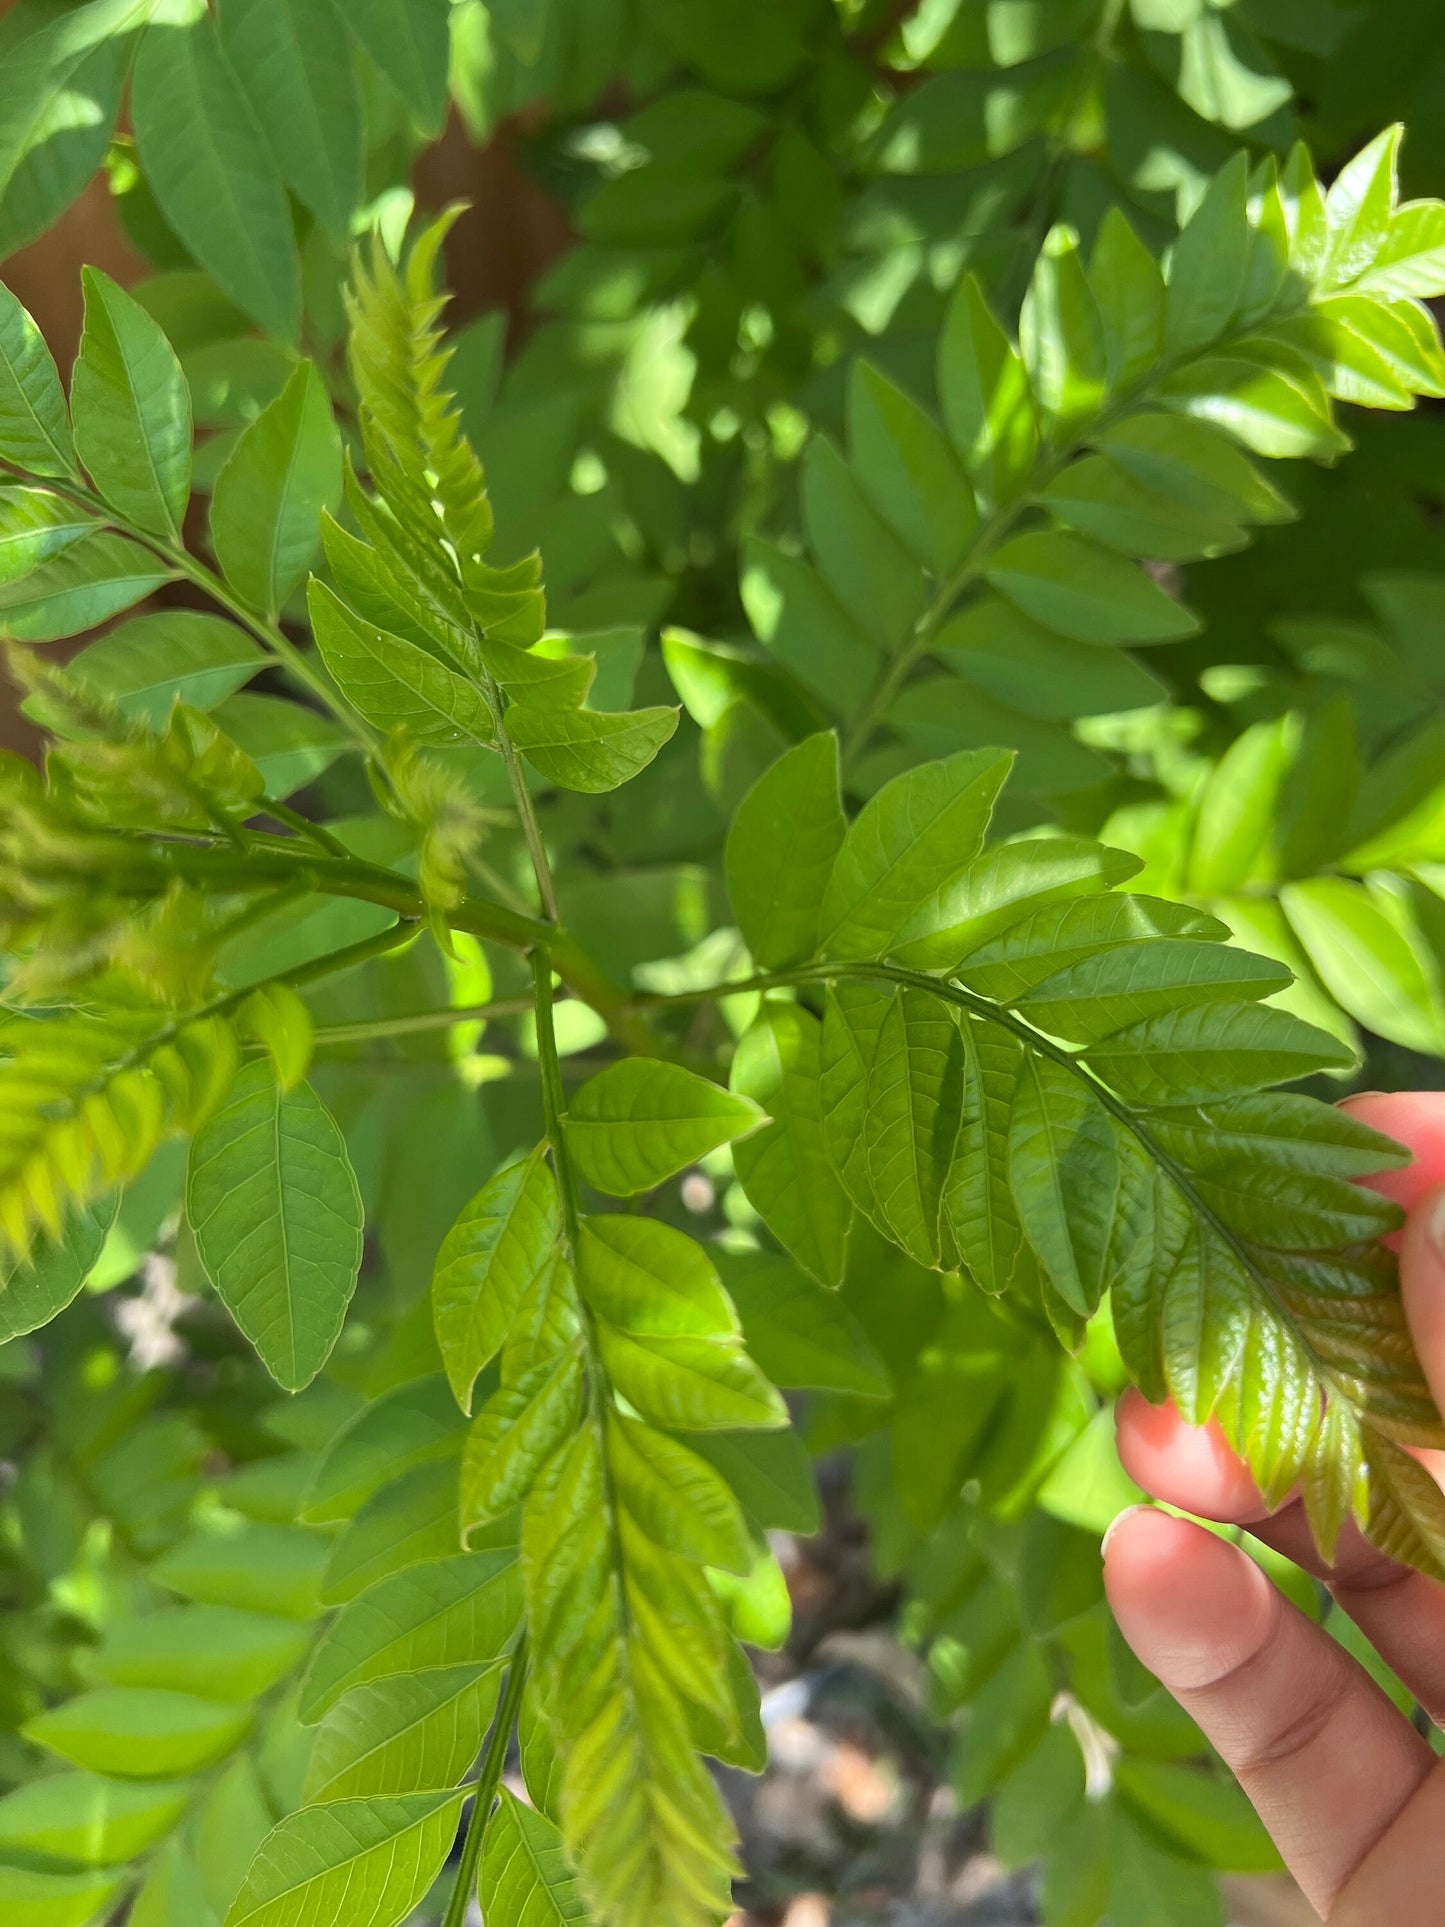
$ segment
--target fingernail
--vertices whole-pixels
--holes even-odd
[[[1115,1516],[1106,1529],[1101,1542],[1100,1550],[1102,1559],[1106,1559],[1110,1544],[1122,1522],[1134,1514],[1151,1509],[1144,1505],[1135,1503],[1126,1507]]]

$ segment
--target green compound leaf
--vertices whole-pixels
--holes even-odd
[[[135,68],[131,107],[141,165],[164,215],[199,264],[238,305],[270,335],[290,344],[299,332],[301,301],[300,265],[284,184],[208,9],[177,4],[153,21],[144,35]]]
[[[754,1557],[745,1522],[730,1487],[704,1458],[659,1430],[616,1413],[609,1415],[607,1444],[609,1465],[620,1502],[653,1541],[699,1563],[742,1575],[748,1571]]]
[[[825,1147],[821,1074],[822,1025],[803,1007],[769,1000],[738,1044],[732,1067],[733,1087],[760,1105],[771,1121],[736,1145],[733,1154],[735,1171],[748,1198],[780,1243],[814,1276],[829,1286],[840,1283],[843,1273],[853,1209],[833,1170]]]
[[[363,109],[341,15],[325,0],[226,0],[217,10],[221,40],[290,189],[316,217],[333,241],[343,246],[349,238],[351,214],[362,196],[365,149]]]
[[[579,1287],[600,1321],[600,1349],[610,1378],[641,1414],[659,1424],[689,1431],[786,1424],[786,1407],[744,1352],[738,1321],[715,1270],[702,1249],[684,1234],[651,1219],[617,1216],[585,1219],[579,1249]]]
[[[456,1550],[458,1542],[458,1476],[456,1463],[450,1457],[407,1472],[367,1501],[335,1542],[326,1562],[320,1596],[326,1605],[341,1605],[355,1598],[378,1579],[411,1566],[444,1557]]]
[[[997,550],[986,571],[988,581],[1026,615],[1063,635],[1085,642],[1124,642],[1141,644],[1179,639],[1197,631],[1198,619],[1132,564],[1078,535],[1061,531],[1016,535]]]
[[[1199,1102],[1241,1094],[1308,1075],[1321,1068],[1348,1070],[1355,1061],[1354,1053],[1336,1039],[1284,1011],[1254,1004],[1215,1003],[1170,1011],[1118,1030],[1089,1051],[1087,1061],[1102,1080],[1128,1101],[1142,1105]]]
[[[310,1927],[391,1927],[408,1916],[430,1888],[454,1843],[464,1795],[440,1790],[392,1798],[353,1799],[307,1808],[282,1820],[264,1840],[226,1917],[225,1927],[279,1927],[304,1919]]]
[[[596,794],[616,789],[644,770],[676,730],[679,710],[663,706],[616,714],[527,703],[513,703],[507,711],[506,728],[512,739],[543,777],[571,791]]]
[[[342,14],[349,31],[373,61],[379,74],[399,93],[427,133],[439,133],[445,105],[448,64],[448,17],[446,0],[355,0]]]
[[[141,530],[178,542],[190,493],[192,420],[190,393],[176,355],[163,331],[144,309],[98,269],[84,269],[85,325],[72,386],[76,450],[101,495]]]
[[[433,1668],[356,1687],[336,1702],[316,1732],[304,1793],[307,1805],[368,1796],[387,1796],[456,1786],[473,1765],[496,1707],[499,1669],[462,1666]]]
[[[38,1330],[77,1298],[100,1255],[115,1214],[117,1200],[113,1197],[102,1206],[69,1215],[62,1238],[47,1236],[38,1239],[24,1259],[0,1258],[0,1343]]]
[[[349,1690],[379,1680],[431,1668],[463,1665],[490,1666],[502,1656],[516,1626],[520,1608],[520,1577],[514,1552],[492,1551],[460,1555],[413,1567],[383,1579],[345,1607],[321,1637],[301,1689],[300,1718],[314,1724]]]
[[[0,1851],[28,1853],[83,1865],[111,1866],[136,1858],[168,1833],[184,1812],[191,1790],[184,1782],[135,1783],[80,1772],[56,1774],[18,1786],[0,1800]]]
[[[304,1656],[309,1646],[308,1634],[295,1620],[221,1605],[164,1606],[139,1618],[117,1620],[99,1647],[87,1655],[86,1674],[114,1686],[163,1688],[231,1702],[255,1699],[279,1683]],[[225,1653],[225,1669],[217,1671],[217,1654]]]
[[[827,956],[862,958],[884,954],[907,927],[929,908],[943,888],[978,856],[997,796],[1013,760],[1008,753],[973,750],[908,771],[883,787],[851,825],[828,882],[820,916],[820,951]]]
[[[0,1904],[5,1908],[7,1920],[15,1922],[17,1927],[86,1927],[102,1914],[123,1886],[124,1873],[113,1871],[66,1873],[45,1872],[20,1866],[0,1866]]]
[[[1032,465],[1038,443],[1037,413],[1023,363],[994,318],[974,277],[965,275],[948,313],[938,349],[938,387],[944,422],[969,475],[988,502],[1001,503],[1013,499]]]
[[[1095,1310],[1107,1281],[1109,1256],[1121,1179],[1119,1146],[1110,1118],[1100,1102],[1074,1075],[1045,1059],[1024,1063],[1010,1117],[1009,1177],[1019,1219],[1058,1293],[1073,1310],[1086,1318]]]
[[[459,1447],[455,1406],[442,1375],[432,1374],[399,1387],[368,1404],[337,1433],[323,1453],[302,1495],[297,1517],[306,1523],[327,1524],[348,1520],[385,1485],[421,1465],[454,1460]]]
[[[730,1643],[717,1600],[701,1569],[651,1540],[648,1514],[637,1517],[616,1502],[598,1424],[585,1425],[528,1501],[522,1534],[530,1626],[541,1702],[561,1763],[560,1804],[563,1832],[578,1866],[584,1893],[598,1918],[664,1919],[678,1927],[705,1927],[729,1906],[731,1831],[713,1781],[696,1754],[698,1738],[713,1751],[734,1752],[740,1723],[729,1673]]]
[[[14,7],[5,25],[12,30],[0,82],[0,253],[8,256],[43,232],[76,196],[103,161],[120,111],[123,86],[137,33],[148,16],[147,0],[95,0],[76,8]]]
[[[479,1895],[484,1917],[512,1923],[517,1927],[585,1927],[587,1913],[558,1832],[550,1820],[503,1787],[484,1836],[479,1875]]]
[[[783,1387],[804,1387],[874,1398],[887,1396],[891,1385],[886,1369],[855,1317],[839,1299],[784,1260],[771,1259],[759,1254],[739,1254],[726,1265],[726,1281],[739,1315],[750,1354],[773,1382]]]
[[[551,1265],[560,1229],[560,1203],[543,1145],[525,1158],[502,1169],[470,1202],[448,1234],[438,1255],[432,1285],[433,1317],[447,1375],[459,1405],[469,1413],[475,1378],[503,1346],[525,1302],[538,1290]]]
[[[427,650],[356,615],[326,585],[313,579],[308,592],[308,605],[317,645],[331,675],[363,716],[382,730],[404,728],[420,744],[446,745],[468,742],[490,745],[496,733],[492,707],[483,689]]]
[[[10,290],[0,285],[0,455],[32,475],[54,478],[74,478],[76,468],[68,411],[56,366],[37,324]]]
[[[792,747],[769,768],[742,800],[734,814],[725,849],[728,890],[740,928],[758,967],[771,970],[804,960],[816,952],[824,893],[847,828],[839,793],[838,741],[832,733],[819,733]],[[777,854],[784,838],[790,852],[787,866],[778,865]]]
[[[973,493],[944,434],[928,415],[884,375],[863,361],[854,364],[848,399],[849,454],[872,505],[921,562],[942,571],[955,566],[967,550],[978,520]]]
[[[281,1092],[269,1062],[249,1065],[193,1145],[187,1184],[187,1209],[201,1259],[217,1291],[277,1382],[291,1390],[300,1390],[319,1373],[339,1335],[361,1262],[362,1212],[360,1196],[340,1131],[308,1084]]]
[[[584,1179],[606,1195],[628,1197],[648,1191],[722,1145],[759,1129],[767,1114],[748,1097],[733,1094],[677,1065],[630,1057],[608,1067],[587,1081],[572,1098],[565,1123],[569,1152]]]
[[[199,710],[209,711],[255,676],[267,663],[264,654],[239,625],[197,611],[165,610],[137,617],[83,648],[68,664],[71,672],[123,714],[162,734],[176,698]]]
[[[249,1523],[238,1529],[231,1525],[219,1532],[196,1531],[163,1556],[151,1570],[159,1583],[195,1602],[274,1614],[300,1621],[312,1620],[319,1612],[318,1587],[327,1556],[326,1544],[311,1533],[275,1524]]]
[[[584,1365],[576,1348],[556,1359],[545,1359],[527,1368],[495,1392],[482,1409],[467,1436],[460,1475],[460,1514],[464,1539],[469,1544],[475,1528],[508,1515],[534,1485],[543,1466],[574,1431],[584,1400]]]
[[[321,514],[338,506],[342,483],[342,447],[324,385],[313,364],[302,362],[283,391],[244,432],[218,476],[211,504],[211,530],[216,553],[228,582],[247,604],[272,620],[306,573],[319,547]]]
[[[925,1267],[937,1266],[941,1258],[940,1221],[942,1197],[960,1126],[963,1089],[963,1047],[953,1014],[924,992],[904,989],[893,994],[878,1030],[868,1071],[863,1118],[863,1147],[870,1215],[894,1242]]]
[[[170,1780],[215,1764],[238,1745],[251,1725],[251,1710],[162,1689],[99,1688],[79,1695],[31,1720],[24,1730],[29,1738],[78,1766],[122,1779]]]

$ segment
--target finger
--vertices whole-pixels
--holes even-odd
[[[1322,1914],[1426,1778],[1435,1760],[1428,1746],[1360,1668],[1320,1629],[1287,1603],[1243,1552],[1184,1520],[1141,1507],[1120,1516],[1106,1544],[1105,1579],[1113,1611],[1132,1649],[1198,1723],[1238,1778],[1308,1898]]]
[[[1246,1468],[1226,1444],[1217,1424],[1189,1427],[1172,1405],[1152,1406],[1132,1389],[1120,1401],[1117,1420],[1120,1459],[1135,1482],[1160,1500],[1201,1517],[1245,1526],[1252,1535],[1328,1585],[1335,1599],[1437,1723],[1445,1725],[1445,1590],[1429,1579],[1386,1558],[1350,1523],[1342,1533],[1333,1564],[1327,1565],[1319,1556],[1302,1504],[1294,1500],[1271,1517]]]
[[[1406,1315],[1417,1354],[1438,1407],[1445,1411],[1445,1184],[1436,1184],[1418,1200],[1408,1220],[1401,1240],[1400,1281]]]
[[[1382,1922],[1398,1923],[1400,1927],[1438,1917],[1441,1893],[1445,1891],[1445,1766],[1437,1765],[1386,1833],[1369,1852],[1343,1889],[1330,1916],[1331,1927],[1379,1927]]]
[[[1412,1163],[1404,1168],[1378,1173],[1362,1182],[1372,1189],[1400,1204],[1407,1211],[1412,1211],[1426,1193],[1445,1182],[1445,1092],[1402,1092],[1394,1093],[1363,1093],[1345,1100],[1340,1107],[1366,1125],[1397,1140],[1412,1152]]]

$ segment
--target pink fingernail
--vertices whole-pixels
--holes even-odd
[[[1122,1522],[1133,1514],[1151,1509],[1145,1505],[1136,1503],[1126,1507],[1117,1513],[1104,1532],[1100,1547],[1101,1557],[1106,1560],[1110,1544]]]

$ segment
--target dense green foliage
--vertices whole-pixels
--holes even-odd
[[[1372,1051],[1445,1055],[1445,561],[1438,447],[1445,360],[1428,302],[1445,291],[1439,39],[1426,5],[1079,0],[20,0],[0,25],[0,247],[34,239],[99,170],[148,272],[130,291],[88,268],[83,343],[68,385],[15,296],[0,294],[0,632],[44,758],[0,757],[0,1432],[17,1469],[2,1512],[0,1915],[34,1927],[391,1927],[483,1909],[489,1927],[701,1927],[727,1917],[738,1865],[712,1762],[760,1771],[766,1744],[748,1648],[787,1638],[788,1595],[768,1537],[817,1524],[809,1456],[842,1448],[953,1745],[959,1799],[992,1798],[992,1844],[1010,1866],[1041,1859],[1048,1927],[1222,1921],[1213,1872],[1277,1864],[1237,1788],[1117,1640],[1101,1597],[1097,1535],[1131,1491],[1113,1452],[1111,1402],[1127,1381],[1221,1422],[1271,1499],[1299,1487],[1326,1550],[1352,1519],[1393,1555],[1445,1578],[1445,1500],[1406,1448],[1445,1442],[1403,1326],[1384,1203],[1357,1183],[1403,1153],[1326,1102]],[[451,103],[476,142],[525,110],[529,164],[568,205],[577,241],[533,292],[534,322],[508,351],[500,314],[444,332],[441,263],[457,215],[417,217],[410,180]],[[530,1804],[500,1783],[514,1732]]]

